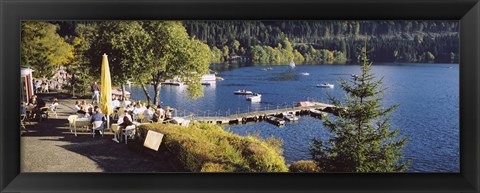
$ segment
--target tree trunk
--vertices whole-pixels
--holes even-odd
[[[157,105],[160,103],[160,89],[161,85],[160,81],[156,81],[158,82],[155,82],[154,87],[154,93],[155,91],[154,99],[154,103],[152,104]]]
[[[147,104],[150,105],[151,103],[151,97],[148,91],[145,83],[141,83],[142,88],[146,96],[147,100]]]
[[[125,101],[125,85],[123,84],[121,85],[122,91],[122,101]]]

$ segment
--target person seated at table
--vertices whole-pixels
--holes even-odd
[[[92,116],[94,111],[93,112],[93,108],[89,108],[85,114],[84,117],[87,118],[91,117]]]
[[[114,100],[112,102],[112,106],[114,110],[118,109],[120,106],[120,101],[116,98],[118,97],[114,97]]]
[[[161,108],[157,108],[155,112],[152,116],[152,121],[155,122],[163,121],[165,118],[165,111]]]
[[[124,100],[123,98],[123,102],[122,102],[124,107],[128,107],[127,106],[132,104],[132,103],[126,96]]]
[[[165,120],[169,120],[172,119],[172,112],[176,109],[171,108],[168,106],[167,105],[165,112]]]
[[[91,115],[90,119],[90,123],[93,123],[95,121],[101,121],[105,122],[106,120],[105,115],[102,114],[100,108],[97,107],[94,114]],[[90,110],[93,108],[88,109]]]
[[[126,128],[128,126],[133,125],[133,123],[129,118],[128,116],[124,116],[123,119],[122,123],[119,124],[120,130],[122,130]]]
[[[90,123],[93,123],[98,121],[105,122],[106,120],[105,115],[102,114],[100,108],[99,108],[96,106],[97,107],[95,112],[96,113],[92,115],[90,119]],[[96,132],[99,130],[94,131]]]
[[[32,95],[31,100],[30,98],[29,103],[35,106],[35,104],[36,106],[38,101],[37,100],[37,96],[36,95]]]
[[[143,113],[143,111],[141,111],[141,105],[142,104],[138,103],[134,106],[133,110],[133,114],[136,115],[139,113]]]
[[[125,111],[132,112],[134,109],[132,105],[128,105],[125,107]]]
[[[57,106],[59,105],[58,100],[57,98],[54,98],[51,105],[50,104],[49,110],[52,111],[56,110]]]
[[[82,107],[80,101],[77,100],[75,103],[75,106],[74,106],[77,113],[81,114],[85,114],[87,112],[83,110],[82,111]]]
[[[150,107],[152,106],[148,105],[147,106],[144,111],[143,113],[147,118],[148,120],[152,120],[154,112],[154,109]]]
[[[124,118],[127,117],[131,123],[132,122],[133,122],[131,115],[127,112],[125,111],[122,111],[118,112],[122,114],[119,115],[119,118],[117,122],[118,125],[119,123],[119,125],[123,123],[124,122]]]

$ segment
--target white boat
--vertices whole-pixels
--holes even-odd
[[[302,72],[301,75],[305,76],[309,76],[310,74],[307,72]]]
[[[323,117],[321,116],[325,116],[328,114],[325,112],[323,112],[319,110],[315,109],[311,108],[313,109],[309,109],[310,112],[312,116],[318,116]]]
[[[260,102],[261,100],[261,95],[257,93],[256,93],[252,95],[247,97],[246,100],[253,102]]]
[[[291,68],[295,68],[295,64],[293,60],[292,60],[289,65]]]
[[[326,88],[334,88],[334,85],[332,84],[326,83],[322,83],[324,84],[317,84],[317,87]]]
[[[300,120],[298,118],[298,117],[293,114],[289,113],[285,113],[287,112],[283,113],[282,114],[284,119],[291,122],[296,121]]]
[[[238,90],[233,92],[235,93],[233,94],[240,95],[251,95],[254,93],[252,91],[244,90]]]
[[[203,75],[201,81],[203,82],[216,81],[217,79],[216,80],[216,75],[214,74],[205,74],[207,75]]]
[[[170,85],[172,85],[179,86],[184,84],[180,81],[179,80],[178,78],[173,78],[175,79],[171,79],[167,80],[161,84]]]

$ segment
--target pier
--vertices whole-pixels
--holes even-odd
[[[318,103],[318,102],[311,106],[305,106],[285,108],[281,108],[248,112],[229,115],[223,116],[205,116],[201,117],[197,116],[193,116],[191,120],[202,123],[225,124],[241,124],[249,122],[256,122],[263,121],[268,116],[279,116],[283,113],[291,113],[297,115],[305,115],[310,114],[310,109],[314,109],[319,110],[325,112],[332,113],[333,111],[334,105],[330,104]]]

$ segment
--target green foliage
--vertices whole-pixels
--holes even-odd
[[[92,41],[90,59],[94,72],[98,77],[100,76],[101,62],[101,57],[105,52],[108,56],[112,80],[112,84],[120,86],[125,84],[129,80],[145,80],[145,77],[151,73],[150,68],[149,69],[145,62],[152,58],[152,53],[148,50],[148,46],[151,42],[151,38],[143,28],[141,22],[133,21],[107,21],[98,23],[97,39]]]
[[[74,57],[71,64],[67,68],[68,72],[73,75],[73,78],[71,79],[72,91],[75,95],[90,95],[90,85],[95,81],[99,81],[99,76],[93,73],[93,68],[91,68],[90,52],[91,52],[90,48],[92,44],[96,39],[97,29],[97,25],[91,24],[88,25],[84,24],[78,24],[75,29],[77,36],[73,38],[72,43],[71,43],[74,49]]]
[[[144,124],[139,127],[138,140],[143,141],[148,130],[156,131],[165,134],[164,140],[167,148],[184,164],[186,169],[193,172],[286,172],[287,170],[284,159],[279,151],[278,142],[272,139],[268,142],[263,141],[251,136],[244,137],[225,131],[219,126],[207,124],[195,124],[188,127],[160,124]]]
[[[338,100],[332,98],[332,103],[343,110],[335,121],[327,117],[323,117],[324,125],[334,136],[326,143],[320,140],[314,139],[311,149],[311,153],[313,158],[320,167],[322,171],[329,172],[395,172],[404,171],[408,168],[409,162],[401,162],[403,147],[407,141],[407,137],[398,137],[399,129],[390,129],[389,118],[389,114],[398,107],[394,106],[386,108],[381,105],[382,97],[384,90],[381,86],[382,84],[382,79],[376,80],[374,75],[370,73],[371,65],[368,61],[366,47],[363,47],[361,57],[363,64],[361,67],[362,74],[357,77],[353,77],[349,80],[342,80],[340,85],[346,93],[344,105]]]
[[[56,32],[57,26],[46,22],[32,21],[23,21],[21,24],[21,66],[28,66],[35,70],[34,76],[48,78],[53,74],[53,69],[61,65],[69,64],[74,55],[73,54],[73,47],[69,44],[61,37]]]
[[[377,37],[368,41],[373,49],[371,56],[376,62],[428,62],[430,58],[420,57],[423,53],[430,52],[435,56],[434,62],[452,62],[450,53],[459,54],[459,23],[455,21],[184,21],[188,34],[196,37],[205,42],[211,47],[223,48],[225,46],[237,54],[249,57],[254,61],[254,49],[265,46],[276,47],[288,38],[295,49],[301,52],[307,62],[312,63],[325,63],[321,61],[308,60],[298,45],[312,46],[317,50],[339,51],[343,54],[345,62],[357,62],[356,56],[360,54],[358,50],[362,45],[362,34],[367,34]],[[237,50],[244,48],[246,54],[240,54]],[[239,41],[239,49],[235,47],[234,41]],[[399,52],[396,57],[391,53],[395,51]],[[452,61],[458,62],[458,57]],[[344,63],[337,59],[337,63]],[[268,61],[268,58],[260,61]]]
[[[160,93],[160,84],[166,80],[176,78],[184,82],[188,85],[188,92],[190,97],[195,98],[203,95],[201,86],[199,82],[201,80],[201,76],[208,73],[208,66],[212,59],[212,53],[209,46],[200,41],[189,37],[182,23],[177,21],[149,21],[144,24],[146,31],[150,34],[152,41],[150,45],[153,56],[151,59],[146,62],[149,69],[152,69],[152,79],[155,85],[154,87],[155,91],[154,104],[158,104]]]
[[[289,172],[319,172],[319,168],[315,162],[311,160],[301,160],[296,162],[295,162],[290,165],[289,168]]]

